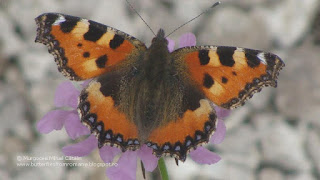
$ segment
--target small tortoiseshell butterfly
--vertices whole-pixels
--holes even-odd
[[[158,157],[164,154],[169,154],[180,160],[185,161],[187,153],[201,144],[208,142],[217,125],[216,106],[228,109],[239,107],[256,92],[260,91],[263,86],[276,86],[278,73],[284,65],[283,61],[276,55],[256,50],[236,47],[214,46],[196,46],[180,48],[170,53],[168,49],[164,30],[160,29],[148,49],[143,42],[114,28],[86,19],[55,13],[45,13],[35,19],[38,27],[36,41],[45,44],[53,55],[58,66],[58,70],[69,79],[79,81],[94,78],[86,88],[80,94],[78,106],[78,110],[82,123],[86,125],[98,139],[99,148],[105,145],[117,146],[124,151],[138,149],[142,144],[146,144],[153,149],[153,153]]]

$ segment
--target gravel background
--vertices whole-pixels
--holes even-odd
[[[279,77],[277,89],[265,88],[261,93],[257,94],[244,106],[233,111],[231,116],[226,119],[227,133],[225,142],[212,148],[222,156],[222,161],[214,165],[198,165],[190,159],[176,167],[173,159],[167,159],[169,174],[172,179],[259,179],[263,180],[302,179],[320,179],[320,51],[320,0],[225,0],[223,4],[173,34],[171,38],[176,39],[186,32],[195,32],[199,45],[211,44],[237,46],[270,51],[280,56],[286,64]],[[58,72],[52,56],[44,45],[34,43],[36,32],[35,17],[45,12],[58,12],[88,18],[114,27],[130,34],[149,44],[153,36],[151,32],[123,1],[106,0],[0,0],[0,133],[0,179],[106,179],[105,168],[63,167],[17,167],[17,156],[62,156],[61,147],[72,143],[64,131],[56,131],[46,135],[38,134],[34,125],[49,111],[53,109],[53,98],[56,86],[66,79]],[[183,0],[169,1],[131,0],[134,7],[156,32],[160,27],[169,32],[209,7],[215,1],[203,0]],[[91,156],[83,158],[81,162],[102,162],[96,150]],[[149,179],[158,179],[157,172],[148,175]],[[137,177],[142,177],[139,169]]]

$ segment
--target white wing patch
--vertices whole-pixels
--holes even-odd
[[[59,16],[56,20],[52,25],[59,25],[61,23],[66,21],[65,17],[60,15]]]
[[[265,56],[265,53],[262,52],[258,54],[257,57],[261,60],[263,64],[267,64]]]

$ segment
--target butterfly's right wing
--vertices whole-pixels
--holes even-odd
[[[204,92],[205,96],[217,105],[229,109],[235,108],[244,104],[247,99],[251,98],[254,93],[261,90],[262,87],[267,86],[271,86],[276,87],[277,83],[277,77],[284,64],[284,63],[276,54],[268,53],[262,51],[236,47],[216,46],[194,46],[179,49],[173,52],[172,55],[178,66],[186,66],[187,71],[186,76],[195,83]]]

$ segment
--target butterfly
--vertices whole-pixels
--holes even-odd
[[[82,123],[88,127],[97,138],[99,148],[107,145],[116,146],[124,151],[138,149],[144,144],[151,148],[156,156],[170,155],[181,161],[185,161],[188,152],[207,142],[216,129],[217,123],[216,106],[228,109],[232,109],[241,106],[257,92],[266,86],[277,86],[277,76],[285,63],[275,54],[245,48],[221,46],[195,46],[180,48],[170,53],[164,30],[160,29],[149,47],[136,38],[114,28],[87,19],[56,13],[46,13],[36,17],[37,31],[36,42],[45,44],[57,63],[59,71],[70,80],[78,81],[93,79],[87,87],[83,89],[79,97],[78,110]]]

